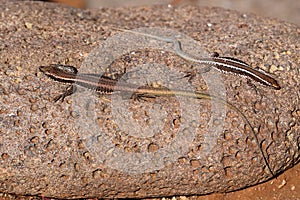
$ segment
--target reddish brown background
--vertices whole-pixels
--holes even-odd
[[[282,1],[276,0],[263,0],[259,1],[255,0],[242,0],[244,1],[236,0],[121,0],[123,1],[117,0],[51,0],[49,1],[64,3],[64,4],[79,8],[86,8],[109,7],[134,6],[148,5],[159,4],[170,4],[174,6],[179,6],[182,4],[190,4],[204,6],[208,6],[221,7],[234,10],[237,10],[241,12],[249,12],[256,13],[263,16],[268,16],[274,18],[281,19],[285,21],[300,25],[300,17],[299,13],[300,9],[300,1],[294,0],[286,0]]]

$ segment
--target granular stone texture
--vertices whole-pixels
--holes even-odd
[[[17,2],[1,1],[0,32],[0,125],[0,192],[22,195],[35,195],[60,198],[117,198],[132,197],[136,198],[228,192],[251,186],[274,178],[263,159],[264,153],[273,173],[277,175],[299,162],[300,137],[299,80],[299,27],[272,19],[258,17],[254,15],[215,8],[185,6],[176,8],[163,6],[113,9],[80,10],[39,2]],[[75,66],[82,72],[104,74],[116,78],[118,74],[125,73],[120,81],[135,81],[142,86],[162,87],[185,90],[189,89],[216,95],[235,106],[241,113],[223,104],[205,99],[182,98],[177,96],[132,98],[127,94],[116,92],[112,94],[97,94],[79,87],[76,93],[62,101],[52,101],[55,97],[64,92],[69,85],[51,79],[39,71],[39,66],[53,64],[58,63]],[[115,28],[148,30],[182,39],[182,49],[192,55],[207,56],[215,51],[224,56],[236,57],[270,74],[279,82],[281,89],[275,90],[245,78],[219,72],[213,69],[203,74],[199,73],[199,65],[183,59],[174,52],[171,44],[120,31]],[[259,142],[257,144],[250,127],[242,117],[242,112],[253,126]]]

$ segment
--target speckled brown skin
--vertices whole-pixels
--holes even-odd
[[[299,117],[299,30],[296,26],[270,19],[263,19],[253,15],[248,15],[216,8],[183,7],[179,8],[155,7],[123,9],[102,9],[90,11],[77,10],[50,4],[22,2],[17,3],[1,2],[0,35],[1,62],[0,69],[0,156],[0,192],[66,198],[101,197],[145,197],[202,194],[233,191],[263,182],[272,178],[266,169],[257,148],[239,116],[228,109],[223,132],[219,133],[218,145],[208,156],[197,159],[205,133],[205,116],[209,114],[210,103],[202,100],[203,110],[200,118],[204,124],[204,128],[198,130],[197,135],[190,145],[190,151],[162,169],[147,173],[131,175],[112,169],[105,163],[94,162],[97,156],[90,152],[82,136],[76,128],[76,114],[71,106],[72,98],[62,103],[55,103],[51,100],[63,91],[66,86],[53,81],[37,71],[39,66],[58,62],[79,66],[86,55],[108,37],[117,33],[111,28],[165,27],[176,30],[202,42],[203,47],[210,52],[217,51],[223,55],[234,56],[272,72],[283,88],[278,91],[259,85],[249,85],[245,79],[226,74],[222,75],[226,89],[227,101],[233,103],[244,113],[255,128],[263,149],[268,155],[269,162],[276,175],[291,167],[299,161],[300,126]],[[110,117],[109,102],[103,102],[95,107],[98,118],[97,124],[111,131],[111,135],[115,135],[115,145],[129,152],[154,151],[172,139],[171,132],[164,131],[154,138],[156,145],[140,139],[117,134]],[[163,53],[153,50],[140,50],[134,55],[127,55],[115,61],[112,67],[117,71],[123,71],[124,65],[129,68],[145,62],[155,61],[188,71],[190,64],[171,53]],[[156,103],[164,103],[164,108],[169,108],[171,114],[175,112],[176,100],[158,98],[142,103],[136,101],[132,102],[133,109]],[[193,84],[205,89],[205,83],[197,78],[192,80]],[[172,130],[169,126],[164,130]]]

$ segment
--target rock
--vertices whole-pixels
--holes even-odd
[[[186,6],[176,8],[163,6],[89,10],[80,10],[39,2],[11,2],[3,1],[0,7],[2,14],[0,18],[1,30],[0,105],[0,192],[61,198],[116,198],[131,197],[135,198],[227,192],[251,186],[275,178],[268,169],[259,150],[260,145],[273,173],[278,174],[299,162],[300,137],[299,84],[299,30],[296,26],[272,19],[222,9]],[[225,91],[222,97],[239,109],[247,118],[253,127],[259,141],[259,147],[252,134],[251,130],[239,113],[232,109],[206,100],[167,97],[147,98],[144,102],[126,98],[119,94],[98,95],[82,89],[62,102],[54,102],[53,98],[63,92],[68,85],[51,80],[38,70],[39,66],[55,63],[72,65],[93,74],[96,67],[103,74],[110,63],[113,73],[131,72],[127,74],[130,80],[143,80],[146,85],[157,77],[167,76],[170,69],[181,75],[197,68],[197,64],[184,60],[174,53],[171,44],[119,31],[115,28],[147,30],[182,35],[182,47],[184,51],[200,56],[206,56],[211,52],[217,51],[223,56],[235,57],[271,72],[282,87],[278,91],[251,81],[252,85],[244,78],[211,70],[202,76],[198,74],[189,81],[181,77],[175,77],[166,82],[154,82],[158,86],[175,82],[184,83],[206,93]],[[131,73],[141,75],[137,77],[130,77]],[[176,85],[183,89],[186,85]],[[160,27],[155,29],[145,27]]]

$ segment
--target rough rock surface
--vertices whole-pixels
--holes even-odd
[[[226,109],[226,118],[223,123],[223,129],[218,132],[209,132],[212,125],[219,125],[218,119],[210,124],[213,104],[205,100],[187,100],[188,105],[194,103],[201,104],[201,112],[197,114],[198,119],[190,124],[197,127],[196,133],[190,142],[190,129],[180,132],[180,128],[186,120],[181,110],[177,108],[180,101],[175,98],[151,98],[145,101],[127,99],[133,116],[146,130],[150,110],[165,110],[164,127],[155,131],[152,136],[131,134],[138,126],[125,131],[114,114],[114,107],[123,100],[115,101],[117,97],[109,95],[100,96],[92,94],[89,101],[83,101],[84,113],[78,108],[77,99],[87,95],[84,90],[78,98],[70,97],[63,102],[53,102],[54,97],[64,91],[66,85],[55,82],[39,72],[38,66],[53,63],[63,63],[80,67],[92,50],[109,41],[115,49],[123,47],[119,40],[108,39],[120,33],[112,28],[161,27],[171,29],[189,36],[200,43],[207,53],[216,51],[223,55],[237,57],[272,74],[282,86],[282,90],[276,90],[239,77],[214,71],[210,73],[218,73],[226,90],[226,100],[232,103],[244,113],[255,129],[262,148],[274,173],[278,174],[291,167],[299,161],[300,138],[299,81],[299,29],[293,25],[271,19],[263,19],[256,16],[216,8],[188,7],[175,8],[161,7],[131,8],[88,10],[77,10],[52,4],[25,2],[11,2],[1,1],[0,42],[0,95],[0,192],[28,195],[37,195],[61,198],[105,197],[145,197],[202,194],[232,191],[269,180],[273,177],[267,169],[253,137],[239,114],[230,109]],[[131,69],[146,63],[159,63],[184,73],[193,67],[193,64],[182,59],[173,53],[145,47],[143,41],[135,41],[142,47],[116,58],[111,66],[112,70],[118,73]],[[197,74],[190,82],[197,90],[208,92],[206,82]],[[210,151],[206,152],[209,137],[216,140]],[[80,118],[85,115],[94,119],[93,124],[89,124],[87,119]],[[170,147],[166,153],[161,153],[166,146]],[[149,155],[150,163],[142,159]],[[125,36],[129,39],[137,39],[132,36]],[[184,145],[176,143],[179,139]]]

